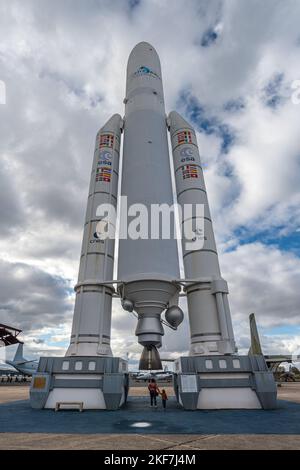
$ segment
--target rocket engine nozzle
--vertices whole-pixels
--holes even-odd
[[[145,346],[142,353],[139,363],[139,370],[163,370],[162,365],[159,353],[155,345],[151,345],[149,346]]]

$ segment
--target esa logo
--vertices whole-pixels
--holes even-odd
[[[111,159],[112,161],[112,154],[110,151],[104,150],[100,152],[99,155],[98,165],[104,165],[111,166],[112,164]]]
[[[99,159],[103,160],[103,161],[107,162],[111,161],[112,157],[112,153],[110,151],[104,150],[102,151],[101,151],[99,155]]]
[[[180,150],[181,160],[182,163],[187,162],[191,162],[195,161],[195,159],[193,155],[193,150],[189,147],[184,147],[184,148]]]

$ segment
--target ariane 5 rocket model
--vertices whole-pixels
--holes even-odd
[[[143,348],[139,369],[162,369],[158,350],[163,344],[164,324],[176,330],[183,319],[183,313],[178,304],[179,294],[186,295],[191,338],[190,355],[176,359],[174,382],[175,391],[179,402],[185,409],[246,408],[273,408],[276,403],[276,393],[273,376],[269,374],[263,356],[238,356],[235,344],[228,298],[228,285],[221,276],[215,240],[195,131],[191,125],[174,110],[166,117],[161,68],[158,54],[148,42],[141,42],[134,47],[128,59],[124,118],[115,113],[97,133],[85,222],[73,322],[70,345],[65,358],[42,358],[31,386],[31,405],[37,408],[53,408],[57,402],[80,401],[87,408],[116,409],[125,402],[128,389],[126,361],[113,357],[110,345],[112,296],[119,296],[124,309],[137,317],[136,335]],[[180,280],[177,244],[174,216],[169,217],[169,236],[153,235],[153,208],[174,207],[174,192],[177,196],[177,208],[181,229],[185,278]],[[113,279],[116,221],[113,210],[104,214],[99,208],[106,206],[116,210],[120,198],[120,224],[118,262],[118,279]],[[144,212],[140,222],[146,224],[148,237],[143,230],[132,235],[130,215],[136,215],[137,211]],[[123,132],[123,145],[121,195],[118,190],[120,143]],[[171,166],[168,144],[168,130],[170,134],[173,162]],[[172,187],[171,172],[174,172],[175,188]],[[193,210],[187,213],[186,206]],[[109,228],[109,236],[104,236]]]
[[[76,300],[71,343],[67,355],[111,355],[110,336],[112,287],[102,283],[112,280],[114,256],[114,239],[100,240],[97,234],[97,227],[102,219],[95,213],[100,204],[117,203],[117,192],[121,128],[124,134],[121,194],[126,197],[126,208],[121,205],[121,218],[128,208],[140,203],[147,208],[149,215],[154,204],[174,205],[167,133],[169,127],[171,137],[178,203],[183,207],[187,204],[204,206],[204,226],[205,240],[203,248],[185,250],[187,239],[182,237],[183,257],[187,281],[185,285],[187,295],[191,337],[191,355],[234,353],[235,347],[227,294],[227,285],[221,276],[195,131],[178,113],[172,112],[166,120],[160,60],[155,50],[149,43],[140,43],[131,52],[128,62],[124,121],[116,114],[102,127],[97,136],[85,224]],[[180,289],[177,241],[174,237],[166,239],[158,238],[132,239],[128,233],[119,243],[118,275],[120,296],[124,307],[137,313],[138,321],[136,332],[140,344],[145,347],[141,368],[146,368],[145,359],[153,370],[160,364],[156,349],[161,346],[164,332],[160,316],[163,311],[171,307],[177,306],[178,324],[182,317],[178,304],[178,293]],[[174,233],[174,219],[170,228],[170,234]]]

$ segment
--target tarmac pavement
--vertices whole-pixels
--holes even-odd
[[[166,413],[159,407],[153,410],[149,406],[146,387],[132,388],[127,407],[116,411],[86,411],[82,413],[71,410],[61,411],[57,413],[51,410],[32,410],[29,406],[28,397],[29,387],[20,385],[15,387],[0,386],[0,449],[59,449],[156,450],[241,449],[300,449],[300,383],[287,383],[278,389],[279,401],[278,409],[269,411],[255,410],[185,411],[179,407],[171,395]]]

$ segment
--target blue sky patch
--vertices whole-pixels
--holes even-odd
[[[283,99],[283,97],[280,93],[281,88],[283,84],[284,74],[282,73],[276,73],[263,89],[263,100],[266,106],[276,109],[281,103]]]
[[[205,31],[201,39],[201,46],[204,47],[209,47],[213,45],[216,41],[218,37],[218,35],[214,28],[209,28],[209,29]]]
[[[300,256],[300,232],[294,231],[286,235],[281,235],[280,230],[284,228],[281,225],[275,228],[273,227],[269,229],[263,230],[259,230],[255,231],[243,226],[241,226],[234,231],[234,235],[238,240],[238,244],[241,245],[253,243],[258,242],[262,243],[266,245],[271,245],[278,248],[283,251],[288,251],[293,252],[296,256]]]
[[[299,334],[300,332],[300,327],[296,325],[281,325],[276,327],[260,328],[263,330],[263,334],[265,334],[269,336],[288,335],[292,335]]]
[[[214,134],[221,139],[221,153],[227,153],[233,145],[235,141],[235,135],[233,129],[225,123],[221,122],[217,116],[211,116],[203,105],[199,102],[197,98],[188,91],[182,91],[177,102],[177,107],[183,110],[184,113],[195,127],[200,132],[210,135]]]
[[[224,105],[223,107],[224,111],[231,112],[238,112],[244,109],[245,109],[246,105],[244,100],[241,96],[240,98],[228,100]]]
[[[131,10],[132,10],[138,6],[141,2],[141,0],[128,0],[128,3]]]

